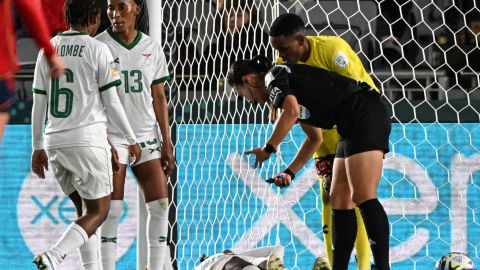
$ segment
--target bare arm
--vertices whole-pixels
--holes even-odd
[[[301,127],[306,134],[307,135],[304,141],[300,147],[294,159],[288,167],[292,172],[296,173],[306,164],[323,142],[322,129],[306,124],[300,123]]]
[[[300,112],[298,103],[296,98],[292,95],[288,95],[283,102],[282,107],[282,112],[270,137],[267,143],[272,145],[276,149],[283,139],[289,132],[295,123],[298,118]],[[249,155],[250,154],[256,154],[255,163],[254,167],[261,166],[264,161],[270,158],[271,154],[267,153],[261,148],[256,148],[247,151],[243,154]]]
[[[274,129],[274,130],[266,144],[272,144],[276,148],[287,135],[299,117],[300,111],[298,103],[296,97],[292,95],[288,95],[285,99],[282,105],[282,111]]]
[[[288,169],[295,174],[305,165],[314,153],[316,149],[320,146],[323,140],[322,129],[306,124],[300,123],[301,127],[306,134],[306,137],[295,157],[288,167]],[[293,180],[291,176],[285,172],[281,172],[274,177],[275,184],[280,187],[284,187],[289,186],[292,180]]]
[[[153,102],[154,111],[156,116],[157,121],[159,125],[163,141],[162,152],[162,156],[161,161],[166,175],[170,176],[173,171],[175,167],[175,159],[173,153],[173,148],[171,140],[170,131],[168,112],[167,98],[165,94],[164,85],[163,83],[159,83],[151,86]]]

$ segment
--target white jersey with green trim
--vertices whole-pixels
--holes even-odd
[[[122,85],[117,88],[118,95],[126,112],[130,124],[135,133],[138,142],[150,140],[158,136],[157,120],[154,111],[151,90],[152,85],[164,82],[170,78],[164,53],[162,47],[150,37],[142,32],[138,31],[135,40],[129,45],[125,44],[110,28],[97,36],[96,39],[105,43],[109,48],[113,55],[116,65],[121,77]],[[108,130],[109,138],[112,143],[124,143],[125,141],[115,126],[109,125]]]
[[[113,58],[107,46],[84,33],[73,31],[68,31],[56,35],[51,41],[57,52],[64,62],[65,68],[65,74],[59,78],[50,78],[49,73],[50,69],[43,51],[39,53],[36,65],[33,86],[34,94],[46,95],[48,104],[47,123],[44,131],[45,147],[49,149],[68,146],[78,146],[85,145],[102,146],[106,145],[106,132],[107,116],[100,96],[100,92],[122,84],[119,75],[114,68]]]

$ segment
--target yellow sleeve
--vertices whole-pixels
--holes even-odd
[[[274,61],[276,65],[277,64],[284,64],[285,62],[280,56],[276,56]]]

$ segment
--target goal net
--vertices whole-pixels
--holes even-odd
[[[260,169],[253,169],[251,159],[242,155],[245,150],[264,145],[273,127],[267,119],[268,107],[249,104],[235,95],[225,82],[226,73],[232,61],[263,54],[273,57],[274,53],[268,42],[268,28],[273,19],[280,14],[288,12],[300,15],[307,22],[307,35],[338,35],[345,39],[359,55],[378,87],[382,89],[385,103],[392,114],[393,129],[390,141],[391,152],[384,159],[384,174],[377,192],[389,216],[391,257],[394,269],[433,269],[436,260],[450,251],[465,252],[480,264],[478,251],[480,240],[479,208],[480,128],[479,123],[480,93],[478,87],[479,55],[478,39],[479,10],[473,1],[320,1],[300,0],[294,1],[264,0],[222,1],[179,0],[162,2],[163,26],[162,42],[174,77],[168,84],[178,166],[177,178],[170,182],[175,198],[171,203],[176,214],[171,231],[178,269],[193,269],[202,254],[212,255],[225,249],[242,250],[259,246],[278,244],[285,246],[285,265],[290,269],[310,269],[315,258],[324,254],[321,215],[320,189],[311,161],[298,175],[298,181],[283,191],[264,182],[292,160],[305,135],[296,126],[280,146],[281,154],[274,156]],[[242,20],[248,21],[243,27],[235,28],[235,24]],[[352,255],[351,266],[355,270],[355,261]]]

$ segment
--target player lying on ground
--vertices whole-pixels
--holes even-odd
[[[251,249],[240,253],[235,253],[230,250],[226,250],[222,253],[217,254],[207,257],[205,255],[200,258],[201,264],[194,269],[197,270],[229,270],[233,269],[252,270],[281,270],[286,269],[283,263],[284,250],[283,246],[276,245],[278,246],[270,246]],[[327,262],[321,258],[317,258],[311,270],[328,270],[330,269]]]
[[[254,270],[281,270],[285,269],[282,262],[284,251],[283,246],[270,246],[266,247],[255,248],[241,253],[235,253],[230,250],[226,250],[222,253],[220,253],[207,257],[201,257],[201,264],[194,269],[197,270],[226,270],[231,269]]]
[[[60,264],[70,252],[80,247],[82,262],[85,269],[99,269],[97,258],[97,240],[95,232],[105,219],[109,209],[112,186],[112,168],[110,148],[107,139],[107,114],[110,119],[119,129],[123,137],[127,140],[129,153],[139,160],[141,156],[141,149],[136,143],[136,137],[130,126],[115,89],[121,82],[117,72],[112,67],[114,59],[106,45],[88,36],[95,33],[100,22],[101,0],[67,0],[65,6],[65,16],[70,29],[57,35],[51,41],[65,64],[65,76],[53,79],[49,74],[47,60],[43,52],[39,53],[36,65],[33,85],[34,101],[32,112],[32,137],[33,141],[32,168],[33,172],[43,179],[49,162],[62,189],[73,201],[78,217],[67,229],[54,246],[33,258],[38,269],[58,270]],[[44,131],[45,116],[48,108],[48,120]]]
[[[333,234],[349,234],[349,242],[335,243],[339,245],[349,245],[341,249],[350,251],[343,254],[334,253],[333,270],[347,269],[357,232],[354,204],[360,209],[370,241],[376,269],[389,269],[389,227],[387,215],[377,198],[376,191],[382,172],[384,154],[389,151],[388,144],[391,125],[387,110],[380,100],[380,95],[366,84],[323,69],[304,65],[279,65],[272,68],[269,60],[264,57],[255,57],[254,59],[237,61],[232,66],[227,77],[228,82],[235,90],[237,94],[252,102],[267,103],[271,106],[273,119],[277,108],[282,110],[272,134],[263,148],[255,148],[245,153],[255,155],[255,168],[269,158],[293,126],[298,121],[307,136],[294,159],[285,170],[274,177],[276,186],[287,187],[294,178],[296,173],[302,168],[322,142],[321,128],[331,129],[335,124],[341,137],[337,147],[333,171],[333,177],[330,195],[333,209],[338,210],[338,221],[343,225],[335,228]],[[334,256],[343,256],[342,260],[337,260]]]

